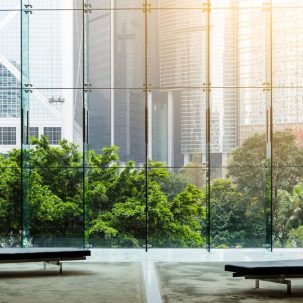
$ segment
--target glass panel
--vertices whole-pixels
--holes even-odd
[[[274,212],[273,228],[274,238],[274,247],[303,247],[302,226],[302,188],[303,176],[302,172],[303,162],[303,118],[303,102],[303,88],[294,88],[292,89],[274,89],[273,92],[273,186]]]
[[[146,158],[145,149],[145,133],[144,129],[145,125],[144,106],[144,93],[140,90],[100,90],[93,89],[88,95],[88,148],[91,154],[93,151],[96,156],[109,151],[114,151],[116,156],[108,163],[102,164],[101,166],[107,167],[111,163],[116,164],[120,167],[131,165],[140,169],[145,162]],[[87,164],[98,168],[100,165],[92,161]],[[87,182],[90,183],[90,178]]]
[[[87,15],[88,18],[86,23],[88,35],[87,45],[88,67],[88,82],[95,88],[109,88],[115,85],[114,80],[110,78],[114,72],[115,64],[112,64],[113,56],[113,52],[111,49],[112,37],[115,34],[111,32],[111,15],[114,16],[114,14],[107,10],[93,10],[92,13]],[[122,77],[126,76],[128,70],[124,70],[124,73]],[[114,41],[118,43],[119,38]],[[127,65],[125,62],[125,68]]]
[[[31,8],[33,11],[36,10],[60,10],[64,9],[65,10],[69,10],[76,9],[81,10],[83,6],[83,0],[54,0],[50,1],[46,0],[30,0]]]
[[[113,145],[118,146],[119,150],[120,165],[124,166],[125,163],[131,160],[135,161],[137,166],[141,166],[146,160],[145,140],[145,116],[144,93],[140,90],[115,90],[111,100],[114,107],[112,110],[113,119],[112,124],[114,128],[114,140]]]
[[[83,173],[82,169],[57,167],[53,168],[42,167],[35,167],[36,162],[42,155],[46,158],[56,154],[56,152],[59,157],[60,151],[54,148],[48,149],[37,148],[31,155],[31,162],[34,167],[29,171],[30,177],[30,188],[29,192],[30,202],[30,238],[31,246],[38,247],[79,247],[83,245]],[[72,153],[65,155],[66,159],[72,161]]]
[[[211,79],[211,83],[213,87],[262,87],[266,79],[266,55],[267,51],[266,32],[266,11],[259,9],[240,9],[231,3],[229,9],[213,10],[211,16]]]
[[[273,9],[273,83],[273,87],[303,87],[303,63],[301,59],[303,50],[303,20],[302,22],[303,7],[300,9]]]
[[[145,0],[129,0],[127,1],[113,0],[113,5],[110,7],[114,7],[116,9],[135,9],[139,10],[140,9],[142,13],[143,5]],[[94,0],[96,1],[98,0]]]
[[[206,95],[202,90],[192,89],[164,89],[162,90],[153,90],[149,95],[149,136],[150,140],[149,145],[149,158],[155,161],[159,161],[163,162],[169,167],[182,167],[188,163],[195,154],[203,154],[203,162],[207,161],[205,153],[206,147],[205,143],[206,139]]]
[[[10,89],[0,89],[0,154],[8,154],[12,149],[16,148],[20,149],[21,137],[20,125],[21,109],[21,90],[14,89],[8,88]],[[1,86],[1,80],[0,83]]]
[[[264,0],[210,0],[211,3],[213,8],[217,8],[219,9],[223,8],[227,8],[231,6],[238,6],[239,8],[252,9],[258,8],[262,8],[264,4]]]
[[[113,165],[111,161],[118,155],[116,149],[104,149],[102,153],[97,155],[91,154],[89,165],[92,166],[88,171],[88,194],[87,192],[89,210],[88,214],[89,218],[89,245],[96,247],[104,247],[117,248],[121,247],[136,248],[143,248],[146,244],[146,216],[145,212],[146,206],[146,185],[145,169],[134,168],[134,163],[130,162],[123,168]]]
[[[19,88],[20,84],[21,56],[21,47],[20,43],[21,35],[20,12],[16,11],[0,11],[0,80],[1,100],[8,100],[9,105],[11,103],[10,99],[16,99],[13,89]]]
[[[303,8],[303,3],[301,1],[295,0],[272,0],[272,4],[274,8],[292,8],[296,9],[299,8]]]
[[[176,0],[170,1],[172,0],[167,0],[155,1],[155,0],[150,2],[152,2],[152,7],[155,8],[169,8],[167,9],[171,8],[176,9],[174,8],[185,9],[192,9],[201,10],[201,5],[203,1],[199,0]]]
[[[21,8],[21,0],[2,0],[0,3],[0,10],[20,10]]]
[[[207,70],[206,72],[207,62],[207,14],[202,12],[202,10],[163,9],[159,10],[153,10],[148,16],[149,30],[148,34],[149,38],[148,55],[148,76],[150,84],[153,88],[187,88],[185,87],[200,88],[206,82]]]
[[[113,4],[113,8],[114,6],[115,0],[90,0],[89,3],[93,9],[109,9],[111,8],[111,4]],[[127,1],[127,3],[131,2],[132,1]],[[117,0],[117,1],[121,2],[118,0]],[[125,2],[124,0],[123,2]]]
[[[267,51],[266,18],[266,14],[264,10],[250,9],[240,9],[231,3],[229,9],[213,10],[211,16],[211,58],[212,63],[211,70],[211,84],[215,87],[263,87],[266,79],[266,55]]]
[[[143,12],[143,5],[145,0],[129,0],[125,1],[117,0],[90,0],[89,3],[92,7],[93,9],[104,10],[108,9],[131,10],[137,10]],[[154,6],[156,1],[154,0],[150,0],[152,1],[148,1]]]
[[[89,119],[88,120],[88,139],[89,149],[93,151],[98,154],[102,151],[103,148],[111,146],[113,137],[112,136],[112,132],[114,132],[114,128],[112,128],[112,122],[111,103],[111,97],[114,96],[114,91],[112,95],[110,90],[96,90],[94,89],[88,96]],[[119,107],[117,104],[117,111],[119,111]]]
[[[114,19],[113,30],[115,34],[113,38],[115,44],[111,46],[114,51],[114,65],[111,72],[115,75],[111,87],[116,88],[143,88],[145,67],[144,46],[145,37],[144,24],[144,15],[142,11],[134,10],[123,11],[119,10],[114,13]]]
[[[78,166],[82,166],[83,136],[83,113],[81,99],[82,101],[82,90],[62,89],[52,89],[44,90],[32,89],[29,94],[30,102],[28,118],[29,118],[29,135],[31,128],[38,128],[39,137],[39,141],[33,137],[30,138],[31,146],[34,151],[37,146],[48,144],[58,147],[61,146],[62,149],[66,143],[72,149],[76,157],[72,160],[78,163]],[[55,166],[61,166],[60,162],[64,167],[69,166],[69,162],[65,163],[63,159],[60,158],[58,153],[58,158],[49,159],[50,162],[44,163],[46,159],[40,158],[37,160],[42,162],[36,165],[41,165],[47,168]],[[62,140],[66,140],[65,144]],[[71,145],[75,143],[75,147]]]
[[[206,241],[206,219],[205,192],[203,189],[205,186],[205,173],[204,169],[200,163],[194,163],[195,159],[182,168],[171,169],[164,167],[160,168],[164,163],[154,162],[149,163],[150,168],[148,174],[148,243],[150,248],[168,247],[173,248],[200,248],[204,246]]]
[[[211,124],[211,155],[210,159],[211,177],[210,195],[211,199],[211,238],[212,246],[218,248],[231,247],[266,247],[266,220],[268,201],[266,185],[267,168],[266,149],[266,117],[267,93],[260,89],[247,89],[225,88],[225,89],[212,89]]]
[[[21,187],[20,189],[21,181],[20,152],[20,149],[10,152],[6,157],[0,156],[0,247],[20,247],[21,243]]]
[[[38,10],[29,16],[29,54],[30,84],[35,88],[43,89],[44,88],[79,88],[83,87],[83,77],[81,72],[83,63],[81,59],[82,47],[82,29],[83,17],[81,11],[69,11],[65,10],[57,11],[53,10],[49,11]],[[54,101],[59,102],[61,101],[58,95]]]
[[[138,88],[143,89],[145,64],[144,49],[145,34],[144,27],[144,13],[140,10],[93,10],[88,16],[86,24],[88,36],[87,46],[88,64],[88,80],[90,85],[95,89],[102,88]]]

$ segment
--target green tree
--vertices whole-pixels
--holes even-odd
[[[303,184],[301,183],[294,187],[292,194],[284,190],[278,191],[276,202],[276,210],[274,214],[274,238],[276,245],[281,247],[285,246],[288,241],[289,244],[288,238],[290,231],[298,229],[299,227],[303,225]],[[295,235],[297,233],[292,231],[292,235]]]
[[[169,246],[198,247],[202,245],[204,240],[201,236],[200,223],[204,215],[204,195],[202,190],[193,185],[181,174],[175,175],[165,167],[163,163],[150,161],[148,165],[147,178],[144,164],[140,169],[134,161],[129,161],[122,169],[120,166],[118,148],[114,146],[104,148],[100,154],[90,151],[87,158],[88,165],[83,172],[83,159],[76,145],[69,143],[65,140],[61,141],[58,146],[51,146],[44,136],[40,139],[31,138],[32,146],[28,154],[30,231],[32,237],[33,245],[64,245],[68,242],[57,242],[61,239],[71,239],[71,244],[75,245],[74,239],[78,238],[81,244],[83,221],[83,197],[85,197],[87,214],[86,218],[91,223],[87,225],[91,241],[103,246],[118,247],[124,246],[131,247],[141,247],[145,244],[146,226],[146,188],[148,192],[148,232],[151,245],[161,247]],[[0,156],[0,219],[1,237],[13,234],[18,238],[20,234],[21,210],[21,150],[14,150],[5,158]]]
[[[20,219],[21,215],[21,168],[20,170],[21,156],[20,151],[12,150],[6,159],[2,156],[0,156],[0,232],[1,230],[0,237],[3,240],[0,240],[0,248],[3,244],[5,246],[16,245],[20,242],[20,235],[21,223]]]
[[[292,229],[289,233],[289,237],[287,242],[287,246],[290,247],[298,247],[302,248],[303,246],[303,226],[301,226],[296,229]]]
[[[246,220],[259,235],[256,240],[259,238],[260,242],[257,246],[263,245],[266,232],[266,215],[268,205],[267,201],[269,196],[268,179],[270,172],[270,162],[266,158],[266,140],[264,134],[255,134],[243,142],[243,144],[232,152],[229,158],[228,165],[228,172],[227,176],[231,178],[243,195],[248,207]],[[302,174],[300,166],[303,166],[303,149],[298,145],[294,133],[290,130],[276,131],[273,136],[272,181],[272,185],[274,221],[274,228],[278,226],[278,230],[274,231],[275,239],[281,243],[285,243],[285,233],[287,229],[281,227],[280,222],[287,222],[290,218],[280,217],[288,214],[289,210],[287,205],[282,206],[280,202],[287,197],[279,196],[279,192],[284,191],[291,193],[295,185],[302,181]]]
[[[229,179],[213,179],[211,186],[211,227],[211,242],[214,247],[232,247],[241,246],[241,247],[249,245],[247,242],[247,226],[245,218],[247,206],[242,194],[238,191],[236,185]],[[202,226],[206,226],[206,221],[204,221]]]
[[[237,185],[240,191],[251,197],[257,197],[262,200],[264,200],[265,178],[267,166],[266,153],[266,140],[264,134],[255,134],[244,141],[243,144],[232,152],[229,158],[228,165],[228,172],[227,176],[231,177]],[[274,197],[277,197],[278,190],[284,190],[291,192],[294,186],[300,182],[302,178],[301,166],[303,165],[303,149],[297,145],[296,138],[291,130],[276,131],[273,136],[273,157],[272,161],[273,169],[273,178],[272,180]]]

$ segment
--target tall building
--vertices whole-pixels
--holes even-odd
[[[166,94],[166,104],[161,107],[167,111],[167,125],[162,129],[155,132],[155,138],[152,142],[153,145],[159,144],[156,133],[162,134],[166,131],[167,142],[162,144],[167,144],[167,157],[163,156],[163,161],[167,162],[169,166],[181,167],[191,161],[195,154],[200,154],[202,161],[206,162],[206,95],[202,88],[207,81],[207,65],[208,37],[207,14],[201,10],[191,9],[185,10],[179,8],[186,7],[197,8],[197,1],[172,1],[161,0],[153,5],[156,7],[175,7],[180,9],[172,10],[160,9],[155,31],[158,35],[158,43],[153,42],[159,50],[159,66],[155,66],[158,70],[158,81],[152,82],[153,86],[161,88],[161,94]],[[214,90],[212,101],[211,126],[211,153],[222,153],[222,126],[219,106],[223,96],[223,91]],[[222,62],[217,61],[212,68],[216,79],[223,77]],[[222,45],[221,41],[214,39],[211,45],[212,50],[219,51],[218,43]],[[155,104],[156,111],[155,116],[159,111],[159,106]],[[164,148],[160,149],[163,154]],[[158,122],[153,118],[154,123]],[[222,52],[218,55],[222,57]]]
[[[74,83],[74,64],[73,51],[75,46],[73,40],[74,22],[78,22],[75,17],[75,13],[71,10],[58,13],[58,11],[44,11],[38,9],[66,8],[67,3],[72,10],[74,1],[72,0],[64,1],[64,8],[61,0],[57,0],[50,2],[46,0],[32,3],[32,14],[28,15],[29,21],[27,27],[24,23],[22,28],[23,46],[28,45],[28,58],[23,56],[23,67],[28,69],[29,76],[28,83],[23,83],[24,88],[23,93],[28,89],[29,109],[29,134],[37,136],[45,135],[51,144],[57,144],[63,138],[74,142],[74,126],[75,92],[80,83]],[[0,96],[0,130],[4,137],[10,128],[10,140],[0,142],[0,153],[6,153],[13,148],[20,148],[21,142],[20,120],[21,116],[21,52],[20,45],[21,37],[20,14],[20,4],[11,11],[6,11],[1,14],[0,27],[0,67],[0,87],[2,92]]]
[[[206,101],[205,97],[197,87],[201,87],[205,79],[206,72],[205,69],[206,51],[205,47],[206,27],[205,22],[200,11],[182,10],[178,9],[176,10],[159,10],[159,15],[155,30],[159,36],[159,48],[160,52],[159,57],[159,83],[162,93],[166,92],[167,114],[168,128],[167,139],[168,149],[167,162],[169,166],[182,166],[190,161],[193,154],[205,154],[206,147],[203,139],[206,131],[205,122],[205,115]],[[179,1],[169,1],[161,0],[158,5],[161,7],[183,5]],[[186,7],[195,6],[195,1],[183,1]],[[179,116],[174,115],[177,105],[179,108]],[[175,137],[179,132],[179,138]]]
[[[223,87],[225,87],[223,91],[223,98],[222,102],[224,111],[223,116],[223,130],[222,137],[223,135],[222,150],[223,154],[227,156],[229,152],[233,150],[238,145],[239,137],[239,121],[238,117],[239,113],[239,109],[238,102],[235,102],[238,98],[239,93],[237,87],[239,86],[238,61],[239,54],[238,53],[238,20],[239,12],[237,0],[233,0],[229,2],[228,12],[226,9],[223,16],[224,23],[223,37],[224,41],[222,49],[223,49],[223,60],[222,64],[223,68]]]
[[[265,3],[256,10],[238,10],[237,25],[237,48],[238,58],[236,62],[239,86],[247,88],[240,89],[234,99],[234,104],[239,106],[239,111],[235,116],[233,120],[239,124],[239,138],[237,144],[241,144],[246,139],[254,133],[265,133],[266,127],[266,110],[270,100],[270,94],[265,90],[266,86],[272,84],[273,120],[274,130],[290,128],[288,129],[303,129],[303,92],[301,88],[303,81],[303,65],[300,58],[303,50],[303,23],[300,10],[282,9],[275,5],[295,6],[297,2],[282,0],[274,4],[271,12],[269,4]],[[225,105],[229,101],[225,98]]]

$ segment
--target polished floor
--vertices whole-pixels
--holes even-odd
[[[140,263],[78,263],[74,262],[63,265],[63,274],[60,274],[56,266],[48,265],[46,271],[43,270],[42,263],[31,263],[18,265],[14,264],[2,264],[0,267],[0,303],[56,303],[60,302],[67,303],[83,303],[87,302],[92,303],[145,303],[146,299],[142,268]]]
[[[64,300],[64,303],[96,302],[113,303],[142,303],[165,303],[182,302],[187,303],[220,302],[226,303],[293,302],[303,302],[303,280],[293,280],[293,291],[292,295],[286,295],[286,286],[262,282],[260,289],[254,289],[254,282],[239,278],[235,279],[231,277],[231,273],[224,272],[224,262],[240,261],[298,259],[303,258],[303,249],[284,249],[276,250],[272,253],[262,249],[213,250],[210,254],[203,250],[173,249],[151,249],[147,254],[144,250],[128,249],[92,249],[92,256],[86,262],[66,262],[63,267],[63,274],[59,275],[57,266],[48,265],[45,272],[41,263],[15,264],[0,264],[0,303],[51,303]]]

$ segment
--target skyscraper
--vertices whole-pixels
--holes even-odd
[[[72,10],[56,11],[46,11],[42,9],[61,8],[66,8],[68,3],[71,10],[73,6],[73,0],[63,1],[56,0],[51,2],[44,0],[37,2],[33,0],[28,25],[23,24],[21,33],[20,17],[21,13],[25,19],[26,11],[21,12],[19,2],[14,10],[1,12],[0,33],[1,38],[0,49],[1,68],[0,87],[3,91],[0,97],[1,110],[0,117],[0,126],[4,133],[7,126],[14,130],[11,136],[16,136],[10,142],[15,144],[0,143],[0,153],[6,153],[14,147],[20,148],[21,140],[20,122],[21,114],[20,106],[21,100],[21,66],[28,68],[29,76],[28,83],[23,83],[23,93],[28,93],[29,99],[29,133],[36,136],[45,135],[49,140],[51,144],[58,144],[58,141],[64,138],[70,141],[74,141],[74,112],[75,106],[74,101],[75,91],[79,84],[74,82],[74,69],[73,54],[74,46],[73,38],[74,22],[78,22]],[[26,43],[29,49],[27,62],[21,61],[21,51],[20,46],[21,34],[23,38],[23,48]]]
[[[88,77],[93,89],[88,96],[89,120],[89,147],[99,153],[104,146],[115,145],[119,147],[120,162],[124,163],[130,160],[135,160],[139,165],[145,162],[145,139],[144,95],[143,91],[144,73],[144,31],[143,27],[144,15],[141,11],[133,10],[114,10],[119,4],[111,0],[110,5],[111,11],[102,11],[95,10],[88,16],[87,31],[89,61],[88,63],[89,73]],[[92,2],[92,7],[106,7],[105,3]]]

